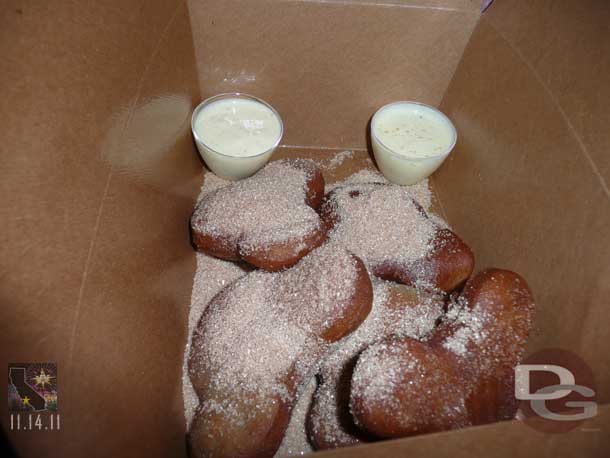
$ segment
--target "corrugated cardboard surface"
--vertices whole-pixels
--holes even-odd
[[[448,219],[476,252],[479,267],[492,265],[520,270],[530,282],[540,305],[531,349],[554,344],[581,354],[593,366],[603,400],[610,399],[609,361],[604,351],[608,341],[608,166],[608,41],[608,2],[497,1],[478,25],[480,2],[464,0],[393,1],[199,0],[175,1],[114,0],[103,4],[41,1],[3,3],[0,18],[0,115],[2,119],[1,296],[0,364],[25,361],[56,361],[59,365],[61,433],[10,433],[10,438],[22,456],[183,456],[185,451],[180,378],[194,257],[188,243],[187,221],[201,181],[201,169],[187,128],[190,111],[201,96],[236,89],[269,99],[281,112],[287,127],[285,144],[307,146],[303,151],[285,147],[281,154],[325,155],[317,148],[365,147],[364,125],[377,106],[396,99],[416,99],[440,105],[454,120],[460,133],[458,148],[433,180]],[[566,435],[542,435],[516,421],[332,452],[328,456],[485,456],[491,453],[512,456],[577,454],[581,456],[608,455],[609,413],[606,405],[598,417]],[[365,163],[363,153],[336,171],[339,178]]]

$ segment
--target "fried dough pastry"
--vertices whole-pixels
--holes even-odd
[[[409,336],[416,339],[424,339],[433,329],[443,310],[443,301],[441,295],[414,289],[400,284],[374,279],[373,284],[374,297],[372,310],[366,319],[357,330],[336,344],[333,349],[323,360],[318,377],[318,383],[307,418],[307,430],[310,443],[316,450],[341,447],[369,441],[375,439],[355,425],[349,409],[350,384],[353,368],[359,353],[368,346],[389,336]]]
[[[414,199],[406,187],[391,184],[371,183],[339,185],[326,195],[321,207],[321,215],[330,239],[341,243],[349,250],[361,258],[372,274],[380,278],[415,286],[435,288],[448,292],[460,287],[471,274],[474,264],[474,255],[468,246],[451,230],[441,227],[429,218],[426,212]]]
[[[229,285],[214,297],[205,310],[194,333],[189,360],[189,375],[201,402],[190,430],[190,445],[194,457],[268,457],[273,455],[279,446],[289,422],[298,387],[315,371],[317,362],[332,343],[351,333],[368,315],[372,302],[372,287],[367,271],[360,260],[339,246],[327,244],[315,250],[290,269],[275,273],[255,271]]]
[[[513,418],[516,412],[512,379],[513,367],[520,361],[531,325],[534,308],[533,297],[524,279],[514,272],[497,269],[487,269],[469,280],[455,304],[451,307],[444,321],[438,326],[429,342],[423,343],[408,337],[388,340],[369,347],[360,355],[354,369],[351,384],[350,404],[356,423],[373,435],[384,438],[400,437]]]
[[[285,159],[269,163],[253,176],[236,182],[232,182],[204,196],[193,213],[190,224],[192,241],[198,250],[222,259],[236,261],[243,260],[257,267],[271,271],[275,271],[291,266],[308,253],[323,243],[326,237],[324,228],[316,211],[320,206],[324,192],[324,180],[320,171],[313,161],[302,159]]]

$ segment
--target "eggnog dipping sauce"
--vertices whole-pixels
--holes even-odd
[[[193,132],[198,148],[205,162],[214,173],[224,178],[239,179],[252,175],[268,161],[281,138],[283,131],[282,123],[278,113],[269,105],[254,97],[243,94],[222,94],[206,100],[199,105],[193,114],[192,124]]]
[[[390,181],[400,184],[414,184],[433,173],[440,165],[454,146],[457,136],[454,126],[446,116],[435,108],[414,102],[396,102],[383,107],[375,113],[371,122],[371,139],[375,158],[382,172]]]

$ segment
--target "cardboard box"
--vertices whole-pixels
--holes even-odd
[[[477,255],[477,268],[496,266],[516,270],[528,278],[537,300],[537,316],[528,351],[557,346],[579,354],[594,371],[600,405],[598,415],[567,434],[543,434],[515,421],[322,453],[328,457],[453,456],[609,456],[610,444],[610,360],[608,356],[610,276],[610,107],[610,3],[600,0],[497,1],[482,15],[479,0],[259,0],[111,0],[104,2],[10,2],[0,16],[2,152],[1,265],[0,365],[25,361],[57,363],[59,431],[10,431],[9,416],[2,414],[2,427],[20,456],[78,457],[85,456],[185,456],[181,369],[195,256],[188,242],[187,222],[202,180],[202,170],[189,131],[189,114],[199,100],[214,93],[238,90],[265,98],[281,112],[286,126],[283,155],[323,155],[349,148],[366,154],[366,122],[377,107],[393,100],[412,99],[438,105],[453,119],[460,134],[457,148],[432,180],[446,217]]]

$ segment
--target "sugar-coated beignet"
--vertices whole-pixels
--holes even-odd
[[[516,403],[514,398],[513,369],[522,356],[531,324],[534,305],[531,293],[524,279],[514,272],[497,269],[487,269],[469,280],[461,294],[426,344],[407,339],[394,339],[370,347],[362,353],[356,364],[352,378],[350,403],[355,420],[366,430],[381,437],[401,437],[417,433],[438,431],[457,428],[469,424],[480,424],[513,418],[516,412]],[[444,402],[437,403],[427,397],[431,395]],[[435,372],[435,376],[426,375]]]
[[[443,355],[428,345],[406,336],[405,338],[393,338],[372,346],[362,352],[357,361],[352,378],[350,405],[356,422],[367,431],[381,438],[400,437],[462,427],[468,424],[464,396],[462,390],[463,380]]]
[[[189,360],[189,375],[201,402],[189,434],[193,457],[268,457],[273,455],[279,446],[289,421],[298,386],[303,383],[330,344],[352,332],[368,316],[372,301],[371,283],[363,263],[341,247],[327,244],[313,251],[292,268],[276,273],[255,271],[239,279],[222,290],[207,306],[194,332]]]
[[[423,339],[433,330],[436,322],[443,310],[443,301],[440,295],[417,290],[397,283],[373,279],[373,306],[365,321],[350,335],[333,345],[332,351],[323,359],[318,377],[318,383],[307,418],[307,430],[310,443],[316,450],[341,447],[369,441],[375,439],[355,425],[349,409],[349,403],[351,376],[358,354],[369,345],[391,335],[400,336],[408,336],[418,339]]]
[[[466,403],[470,421],[474,424],[480,424],[510,419],[514,418],[519,404],[514,396],[514,368],[521,360],[533,318],[534,302],[532,294],[525,280],[519,275],[511,271],[491,268],[483,271],[468,281],[456,304],[450,308],[446,317],[437,330],[431,344],[439,346],[447,352],[448,356],[461,373],[469,378]]]
[[[462,285],[472,272],[475,257],[469,247],[450,230],[441,227],[429,218],[425,210],[415,201],[408,188],[399,185],[375,183],[357,183],[337,186],[326,195],[320,211],[330,239],[341,243],[350,251],[360,257],[374,275],[387,280],[391,280],[410,285],[436,288],[446,291],[451,291]]]
[[[291,266],[312,250],[322,244],[326,238],[324,227],[317,212],[324,194],[324,180],[320,171],[313,161],[302,159],[286,159],[271,162],[253,176],[236,182],[232,182],[202,197],[191,218],[191,234],[194,245],[203,252],[227,260],[242,260],[266,270],[275,271]]]

